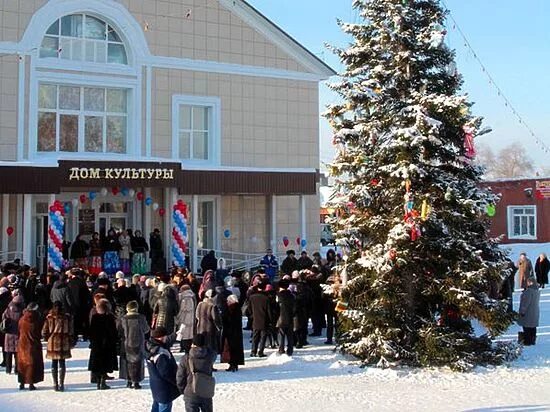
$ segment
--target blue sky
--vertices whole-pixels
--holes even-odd
[[[550,0],[446,0],[447,5],[476,52],[504,93],[543,142],[550,148],[550,72],[550,31],[547,27],[550,16]],[[351,0],[249,0],[249,2],[310,50],[324,59],[329,65],[338,70],[340,62],[322,45],[327,42],[338,46],[345,45],[347,40],[336,24],[336,17],[346,21],[356,21],[357,15],[351,7]],[[543,152],[498,96],[472,55],[465,47],[462,39],[449,21],[449,33],[446,40],[448,45],[457,51],[457,65],[465,81],[463,89],[474,103],[474,114],[485,117],[485,124],[492,127],[493,132],[478,139],[478,143],[489,145],[496,151],[514,141],[520,141],[537,166],[550,167],[550,154]],[[326,161],[331,158],[332,152],[329,126],[321,119],[321,159]],[[325,86],[321,86],[321,108],[337,99]]]

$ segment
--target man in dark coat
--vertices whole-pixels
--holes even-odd
[[[106,384],[107,374],[112,372],[118,369],[117,350],[118,334],[115,319],[110,309],[110,303],[105,299],[101,299],[96,306],[97,313],[93,315],[90,324],[90,354],[88,368],[97,378],[97,390],[111,389]]]
[[[12,297],[10,291],[4,285],[8,283],[6,278],[2,278],[0,281],[0,319],[1,319],[10,302]],[[4,333],[0,332],[0,346],[2,347],[2,351],[3,355],[2,362],[0,365],[0,367],[5,367],[7,358],[6,352],[4,350],[4,340],[5,336]]]
[[[267,335],[269,322],[271,321],[270,317],[271,313],[270,308],[269,299],[265,291],[264,285],[260,284],[257,289],[257,292],[249,296],[249,308],[252,319],[252,326],[253,332],[252,336],[251,357],[265,357],[264,351]]]
[[[58,301],[62,304],[64,312],[69,314],[74,315],[74,311],[73,310],[74,306],[72,298],[70,289],[68,288],[66,275],[62,277],[54,283],[51,293],[51,299],[52,303]]]
[[[153,308],[153,316],[156,317],[155,327],[163,327],[171,334],[175,332],[175,323],[178,310],[177,293],[173,287],[161,282],[159,289],[161,295]]]
[[[213,369],[213,365],[216,355],[213,351],[206,346],[204,336],[200,334],[195,336],[190,352],[182,357],[180,361],[177,373],[177,385],[180,392],[184,395],[184,399],[186,411],[213,411],[213,404],[212,399],[215,389],[215,380],[212,375]],[[200,383],[194,381],[196,379],[202,379]]]
[[[74,333],[74,340],[77,341],[79,335],[82,335],[83,339],[87,340],[89,324],[89,313],[92,306],[92,297],[84,279],[86,273],[81,270],[73,270],[70,274],[70,279],[68,283],[68,287],[71,293],[71,301],[73,305]]]
[[[217,307],[214,305],[212,297],[213,292],[211,289],[205,292],[205,299],[197,305],[196,313],[197,323],[197,334],[204,334],[206,341],[206,345],[215,352],[218,353],[220,349],[219,347],[220,343],[220,332],[222,328],[222,323],[221,316]]]
[[[298,270],[310,269],[313,265],[313,260],[308,256],[307,251],[305,251],[305,250],[301,252],[301,255],[297,262]]]
[[[294,332],[296,347],[299,349],[308,344],[307,340],[308,324],[308,318],[311,311],[311,301],[312,303],[311,291],[308,285],[303,280],[299,280],[294,286],[296,291],[295,294],[295,303],[296,307],[294,319]]]
[[[162,240],[159,229],[154,229],[150,236],[149,243],[150,247],[151,269],[151,273],[155,274],[159,272],[164,272],[166,269],[164,260],[163,245]]]
[[[214,250],[210,250],[202,259],[200,264],[202,272],[202,274],[204,274],[209,270],[216,272],[217,268],[217,261]]]
[[[545,288],[545,286],[548,282],[548,274],[550,271],[550,262],[547,257],[543,252],[537,259],[535,265],[535,271],[537,282],[540,286],[540,287]]]
[[[295,256],[295,251],[293,250],[289,250],[286,252],[287,256],[283,261],[281,267],[282,272],[287,275],[291,275],[293,271],[298,270],[298,261]]]
[[[170,411],[172,407],[172,402],[180,396],[180,392],[176,383],[176,378],[178,366],[170,350],[171,345],[173,342],[173,335],[169,335],[167,330],[162,327],[158,327],[152,333],[151,340],[147,343],[148,355],[147,365],[150,379],[150,386],[153,398],[153,404],[150,412]]]
[[[280,280],[279,285],[278,302],[280,307],[279,316],[276,326],[278,328],[279,346],[278,354],[282,354],[285,353],[285,339],[287,344],[286,355],[292,356],[294,347],[293,326],[293,321],[295,313],[295,299],[293,294],[288,290],[289,284],[287,280]]]
[[[126,307],[129,302],[133,300],[131,291],[126,285],[125,279],[117,279],[117,288],[113,293],[113,297],[115,304],[115,308],[114,312],[115,316],[118,320],[126,315]]]

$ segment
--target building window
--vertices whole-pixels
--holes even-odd
[[[215,249],[215,238],[214,234],[215,220],[215,215],[214,213],[215,205],[214,201],[202,201],[204,202],[199,202],[197,235],[198,241],[198,249]]]
[[[219,99],[215,98],[211,98],[175,96],[173,106],[173,157],[180,160],[196,161],[206,163],[216,163],[218,154],[219,138]]]
[[[43,83],[39,84],[37,152],[70,152],[111,153],[122,154],[127,153],[127,131],[128,91],[124,89],[61,85]]]
[[[536,206],[508,206],[508,239],[536,239],[537,237],[536,229],[537,225]]]
[[[40,50],[40,58],[57,58],[69,60],[99,63],[106,63],[127,65],[127,54],[122,40],[113,27],[98,18],[84,14],[73,14],[61,18],[50,26],[43,39]]]

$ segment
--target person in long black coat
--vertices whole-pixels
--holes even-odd
[[[153,308],[153,317],[156,318],[155,324],[155,328],[160,327],[164,327],[171,334],[175,332],[175,324],[178,311],[177,293],[173,287],[162,283],[159,287],[161,295]]]
[[[308,319],[311,308],[311,292],[307,284],[302,281],[300,281],[293,285],[291,285],[295,288],[296,307],[294,319],[294,333],[296,348],[299,349],[308,344],[307,340],[308,324]]]
[[[11,301],[12,297],[10,291],[6,287],[2,286],[0,288],[0,320],[3,314],[9,305]],[[4,333],[0,332],[0,347],[2,347],[2,351],[3,357],[2,364],[1,362],[0,367],[5,367],[6,365],[7,355],[4,349],[5,347],[4,341],[5,337]]]
[[[92,306],[92,297],[84,279],[86,274],[82,270],[78,270],[71,273],[71,278],[68,283],[68,287],[71,293],[71,301],[73,305],[74,333],[74,340],[77,340],[79,335],[82,335],[83,339],[87,340],[89,324],[88,320],[90,311]]]
[[[250,295],[249,300],[249,310],[252,317],[252,327],[253,331],[252,336],[251,357],[265,357],[264,351],[271,314],[269,298],[265,291],[265,287],[262,285],[258,285],[257,292]]]
[[[239,365],[244,365],[243,335],[242,330],[242,314],[238,299],[236,295],[230,295],[227,299],[227,309],[226,314],[223,319],[222,346],[221,362],[230,364],[227,371],[236,372]]]
[[[288,290],[289,284],[287,280],[281,280],[278,285],[279,287],[279,292],[277,296],[280,309],[279,312],[279,316],[276,325],[278,329],[279,347],[278,353],[281,354],[285,353],[285,340],[286,342],[286,353],[288,356],[292,356],[294,347],[294,340],[293,325],[295,313],[295,296]]]
[[[214,273],[217,269],[218,263],[214,250],[210,250],[201,260],[200,264],[202,272],[204,276],[208,270],[212,270]]]
[[[550,262],[544,253],[537,258],[535,265],[535,271],[537,282],[541,288],[545,288],[545,286],[548,282],[548,274],[550,270]]]
[[[97,313],[92,316],[90,327],[90,354],[88,366],[88,370],[98,377],[97,382],[97,389],[111,389],[106,384],[107,374],[119,369],[118,368],[117,351],[118,335],[115,318],[111,311],[110,303],[105,299],[101,299],[96,306]]]

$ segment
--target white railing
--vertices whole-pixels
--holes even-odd
[[[1,261],[3,265],[7,262],[12,262],[16,259],[20,259],[22,262],[23,258],[23,252],[18,251],[6,252],[0,251],[0,263]]]
[[[265,253],[261,254],[253,253],[248,253],[229,251],[218,250],[214,250],[216,259],[224,258],[226,262],[226,268],[230,268],[234,270],[249,270],[255,267],[260,266],[260,261],[265,255]],[[212,249],[198,249],[198,256],[199,260],[198,264],[200,265],[200,260]]]

